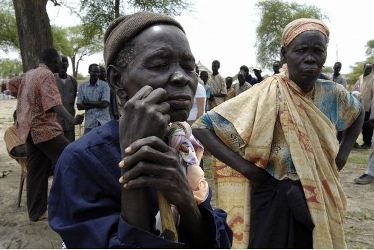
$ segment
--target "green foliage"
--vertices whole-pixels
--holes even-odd
[[[84,81],[83,82],[87,80],[89,78],[86,74],[86,76],[82,74],[78,73],[76,79],[76,80],[80,81]]]
[[[367,46],[366,54],[368,57],[373,56],[374,56],[374,40],[369,40],[367,43],[366,48]]]
[[[14,15],[14,11],[13,10],[11,1],[7,0],[0,0],[0,49],[5,50],[3,51],[7,52],[12,49],[18,49],[19,47],[18,37],[17,30],[16,19]]]
[[[68,39],[67,29],[55,26],[52,26],[53,39],[54,43],[54,47],[63,54],[66,55],[71,55],[72,53],[72,45]]]
[[[22,65],[21,61],[14,59],[0,59],[0,76],[6,78],[10,77],[15,74],[20,74],[22,71]]]
[[[68,28],[54,27],[52,28],[54,37],[54,46],[63,54],[71,59],[72,62],[73,74],[76,78],[79,66],[79,62],[85,57],[93,54],[101,50],[102,50],[102,41],[100,37],[96,36],[91,37],[87,37],[83,25],[77,25],[79,26],[67,27]]]
[[[257,59],[263,68],[270,68],[275,60],[279,60],[280,58],[281,38],[284,27],[290,22],[299,18],[311,18],[322,19],[326,17],[318,7],[285,2],[281,0],[261,0],[256,4],[261,14],[260,23],[256,30],[257,42]]]
[[[81,0],[81,7],[79,12],[77,13],[81,18],[86,36],[102,35],[104,31],[112,20],[116,18],[116,9],[118,9],[120,15],[129,14],[138,11],[149,11],[168,14],[169,15],[179,15],[183,10],[187,10],[191,6],[187,0],[161,0],[163,1],[155,0],[109,0]]]

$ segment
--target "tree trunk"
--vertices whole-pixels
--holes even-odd
[[[115,0],[115,18],[118,18],[120,15],[120,0]]]
[[[77,60],[76,65],[76,74],[75,78],[77,78],[78,70],[79,66],[79,62],[83,59],[81,57]]]
[[[19,41],[23,67],[24,72],[37,66],[39,62],[39,54],[45,49],[53,47],[53,40],[50,22],[46,9],[47,0],[13,0],[17,25]]]
[[[76,60],[75,62],[76,57],[75,56],[71,56],[73,57],[70,57],[72,65],[73,78],[74,76],[75,80],[77,77],[77,73]]]

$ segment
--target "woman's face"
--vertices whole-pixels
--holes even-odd
[[[144,86],[148,85],[154,88],[162,88],[166,90],[168,95],[167,102],[171,105],[170,113],[171,121],[182,121],[186,120],[193,103],[194,94],[195,94],[198,80],[195,71],[195,60],[191,52],[188,41],[184,33],[176,27],[171,25],[156,25],[148,28],[135,37],[133,41],[134,47],[134,55],[130,63],[124,69],[121,76],[121,83],[130,99],[140,89]]]
[[[313,88],[314,84],[317,79],[326,60],[327,52],[327,39],[321,32],[317,31],[308,31],[302,33],[298,36],[285,48],[284,47],[282,51],[288,67],[289,75],[290,79],[296,83],[304,92],[308,92]]]

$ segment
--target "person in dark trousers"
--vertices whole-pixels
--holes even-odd
[[[55,74],[56,81],[62,101],[63,105],[68,112],[73,116],[75,115],[75,101],[77,94],[77,82],[75,78],[67,74],[67,70],[69,66],[68,58],[62,55],[61,58],[62,62],[60,72]],[[75,140],[75,128],[74,124],[72,124],[67,120],[62,117],[58,116],[57,118],[59,123],[62,127],[64,131],[64,136],[71,142]]]
[[[119,120],[119,115],[118,110],[116,98],[115,94],[111,88],[110,90],[110,101],[109,110],[111,119]],[[100,65],[100,72],[99,79],[105,82],[107,82],[106,75],[106,70],[104,66],[102,65]]]
[[[85,110],[85,125],[84,134],[86,134],[95,128],[105,124],[111,120],[109,111],[110,101],[110,88],[107,82],[100,80],[99,76],[101,74],[100,70],[99,65],[95,64],[91,64],[89,67],[90,78],[88,82],[82,83],[79,87],[77,102],[77,106],[78,110]]]
[[[371,142],[373,134],[373,127],[371,127],[368,121],[370,116],[371,110],[371,105],[373,100],[374,94],[374,82],[373,65],[370,63],[366,63],[364,66],[363,73],[356,82],[352,90],[353,91],[359,91],[361,95],[361,101],[363,105],[365,112],[365,121],[362,127],[363,144],[360,146],[364,149],[367,149],[371,147]]]
[[[62,103],[60,94],[53,73],[59,72],[61,61],[61,57],[55,49],[51,48],[43,51],[40,58],[40,63],[38,67],[25,73],[21,79],[18,90],[17,115],[16,127],[21,143],[26,143],[27,159],[27,205],[29,217],[31,221],[36,221],[43,218],[47,208],[48,177],[53,173],[53,168],[63,150],[70,142],[64,137],[62,127],[57,121],[57,114],[73,125],[82,123],[83,117],[78,115],[74,117],[65,109]]]

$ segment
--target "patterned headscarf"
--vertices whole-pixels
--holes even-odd
[[[321,21],[316,19],[306,18],[301,18],[293,21],[288,24],[284,29],[282,36],[282,46],[286,46],[290,44],[297,36],[304,32],[309,31],[320,31],[327,39],[328,41],[329,37],[329,30],[327,26]]]

